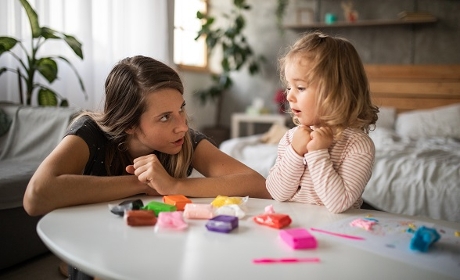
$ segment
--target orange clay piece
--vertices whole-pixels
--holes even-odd
[[[163,202],[166,204],[172,205],[176,206],[177,211],[183,211],[185,207],[186,204],[191,203],[192,203],[192,201],[183,195],[165,195],[167,196],[163,196]]]

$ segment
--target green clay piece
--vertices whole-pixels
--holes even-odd
[[[173,212],[177,210],[176,206],[156,201],[151,201],[142,208],[143,210],[147,210],[154,211],[156,217],[157,216],[158,218],[158,214],[161,212]]]

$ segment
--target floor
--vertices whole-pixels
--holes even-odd
[[[0,271],[0,280],[26,280],[30,279],[39,280],[62,280],[66,279],[59,271],[58,266],[59,268],[60,260],[56,256],[51,253],[46,253],[28,261]]]

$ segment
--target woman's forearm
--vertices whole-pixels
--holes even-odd
[[[48,178],[42,178],[34,176],[29,183],[24,198],[24,207],[29,215],[43,215],[55,209],[63,207],[84,204],[115,200],[146,192],[147,186],[137,180],[137,177],[133,175],[110,177],[65,174],[56,177]]]

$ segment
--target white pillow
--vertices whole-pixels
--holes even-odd
[[[395,128],[396,112],[396,108],[392,107],[379,107],[378,119],[376,123],[376,127],[380,128],[384,128],[394,130]]]
[[[460,138],[460,103],[424,110],[418,110],[401,113],[397,116],[396,125],[396,130],[399,135],[412,138],[431,137],[453,137]]]

